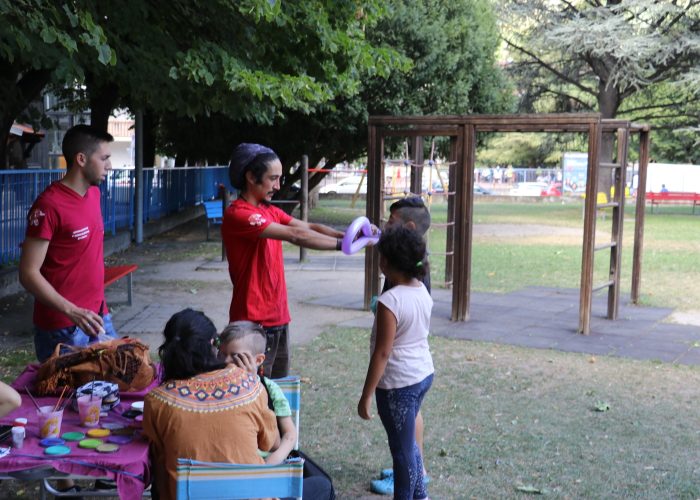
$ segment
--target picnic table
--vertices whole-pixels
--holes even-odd
[[[0,423],[9,424],[19,417],[27,418],[26,434],[23,449],[12,449],[9,454],[0,460],[0,478],[7,479],[33,478],[31,472],[38,472],[39,477],[83,479],[87,477],[104,478],[116,481],[118,495],[122,500],[141,498],[146,486],[151,481],[148,448],[148,444],[137,431],[130,443],[120,445],[119,451],[115,453],[102,453],[92,450],[79,448],[76,443],[65,442],[71,449],[71,454],[60,456],[47,456],[40,445],[36,409],[23,387],[33,388],[39,364],[30,364],[12,385],[22,396],[22,406],[0,420]],[[123,417],[122,413],[130,408],[133,401],[142,401],[146,393],[158,384],[156,380],[150,386],[141,391],[131,393],[125,392],[120,393],[121,403],[108,412],[107,417],[100,417],[100,423],[112,423],[128,425],[134,421]],[[86,432],[86,428],[80,425],[78,413],[69,404],[64,411],[61,429],[61,435],[67,432]],[[39,406],[56,404],[59,398],[55,396],[35,397]]]

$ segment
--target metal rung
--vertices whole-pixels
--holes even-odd
[[[436,252],[430,251],[430,256],[435,255],[450,256],[454,255],[454,251],[446,252]]]
[[[599,164],[600,167],[605,168],[614,168],[616,169],[621,167],[621,165],[617,163],[601,162]]]
[[[620,203],[616,202],[608,202],[610,203],[600,204],[596,205],[597,210],[598,209],[603,208],[618,207]]]
[[[615,284],[614,280],[611,280],[603,284],[593,287],[592,292],[595,292],[602,289],[607,288]]]
[[[612,241],[610,242],[595,246],[594,251],[597,251],[612,248],[616,246],[617,242]]]
[[[431,227],[436,228],[441,228],[453,226],[455,225],[455,222],[448,222],[446,223],[435,223],[431,224]]]

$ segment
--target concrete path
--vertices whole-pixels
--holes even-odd
[[[679,324],[668,321],[673,310],[632,306],[622,302],[618,321],[604,320],[606,307],[603,295],[594,299],[591,336],[577,335],[579,297],[577,289],[560,289],[531,287],[504,294],[472,293],[470,321],[452,323],[449,319],[451,308],[451,290],[437,289],[432,292],[435,304],[431,325],[433,334],[458,339],[494,342],[527,347],[696,365],[700,363],[700,326]],[[203,310],[221,330],[227,323],[231,289],[226,263],[216,259],[203,259],[201,250],[205,237],[204,225],[196,220],[168,234],[159,236],[139,247],[133,247],[118,256],[119,262],[135,262],[140,266],[134,277],[134,306],[118,305],[125,297],[125,283],[118,283],[107,289],[107,299],[112,309],[115,326],[120,334],[142,338],[155,351],[162,340],[162,330],[172,314],[186,307]],[[285,255],[285,265],[292,322],[290,326],[293,344],[305,344],[331,325],[371,328],[374,315],[362,309],[364,282],[364,255],[347,256],[337,253],[310,253],[307,263],[298,263],[298,250]],[[31,313],[32,299],[24,293],[0,299],[0,335],[6,345],[29,345],[31,341]],[[177,257],[166,261],[176,251],[190,259]]]

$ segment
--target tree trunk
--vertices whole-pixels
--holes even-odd
[[[22,111],[26,109],[32,101],[39,97],[42,90],[49,82],[52,71],[47,69],[26,71],[23,75],[11,69],[10,64],[0,64],[0,84],[1,88],[0,93],[0,131],[0,167],[5,168],[7,157],[7,141],[12,124]]]
[[[157,116],[152,110],[146,109],[143,114],[143,159],[144,167],[155,167],[156,137],[155,139],[156,132]]]
[[[611,85],[607,86],[605,82],[601,79],[599,86],[598,99],[599,110],[603,119],[615,118],[618,109],[621,103],[620,94],[617,88]],[[616,141],[616,134],[614,133],[603,133],[600,152],[600,162],[612,163],[614,155],[614,148]],[[598,178],[597,189],[597,193],[605,193],[606,197],[610,198],[611,189],[613,182],[613,170],[609,168],[600,169]]]
[[[118,87],[114,84],[110,83],[102,86],[88,83],[90,114],[91,125],[104,131],[108,131],[108,120],[117,102],[119,96]]]

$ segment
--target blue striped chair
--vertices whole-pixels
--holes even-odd
[[[231,500],[276,497],[297,498],[301,499],[303,490],[303,475],[304,459],[297,458],[278,465],[236,464],[205,462],[188,459],[178,459],[177,474],[177,500]],[[301,382],[297,375],[274,380],[280,387],[289,402],[298,436],[301,390]]]
[[[177,474],[177,500],[223,500],[250,499],[274,497],[302,498],[303,486],[303,459],[294,459],[279,465],[233,464],[195,461],[190,459],[178,459]]]
[[[283,378],[272,379],[281,389],[289,403],[292,414],[292,418],[297,432],[297,442],[295,448],[297,451],[299,448],[300,415],[301,397],[301,382],[299,376],[288,376]]]

